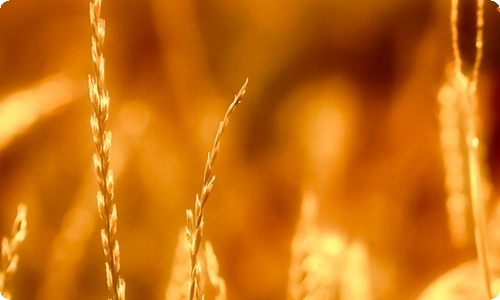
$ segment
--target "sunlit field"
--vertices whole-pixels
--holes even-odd
[[[419,1],[261,0],[154,0],[132,1],[102,0],[9,0],[0,7],[0,235],[2,239],[0,269],[0,299],[18,300],[119,299],[186,300],[444,300],[490,300],[500,293],[500,14],[494,1],[476,0]]]

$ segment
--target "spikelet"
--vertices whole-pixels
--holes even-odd
[[[1,248],[2,260],[2,268],[0,271],[0,293],[6,297],[11,298],[6,286],[7,281],[9,280],[16,271],[19,259],[18,252],[20,244],[25,240],[27,233],[27,206],[20,204],[17,210],[17,214],[13,225],[10,239],[5,237],[2,240]]]
[[[233,113],[236,107],[241,101],[245,93],[248,80],[247,79],[230,105],[227,110],[223,120],[220,122],[218,130],[216,134],[212,148],[208,155],[205,167],[202,189],[200,194],[196,195],[194,211],[189,208],[186,212],[186,216],[187,220],[186,231],[189,247],[191,266],[191,272],[188,287],[189,291],[188,296],[188,300],[197,300],[204,299],[204,294],[201,285],[201,264],[197,257],[201,243],[204,221],[203,210],[204,206],[213,187],[215,176],[212,175],[212,168],[219,151],[221,138],[228,124],[230,115]]]
[[[120,252],[118,242],[116,238],[117,226],[117,209],[114,200],[114,185],[113,172],[109,167],[112,136],[110,131],[106,129],[107,122],[109,117],[109,96],[105,84],[105,63],[102,50],[103,50],[105,33],[105,21],[100,18],[101,0],[95,0],[90,6],[90,21],[92,29],[92,57],[95,76],[89,76],[89,91],[90,97],[93,107],[93,112],[90,121],[94,142],[96,146],[96,152],[93,157],[94,165],[99,187],[97,194],[97,202],[99,213],[103,226],[101,233],[102,246],[106,260],[106,274],[107,284],[110,294],[110,299],[117,300],[125,300],[125,281],[119,276],[120,266]]]

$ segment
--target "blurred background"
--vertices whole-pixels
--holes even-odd
[[[469,243],[461,248],[453,247],[448,229],[443,165],[440,146],[437,93],[446,80],[452,58],[449,23],[450,1],[425,0],[415,1],[378,0],[374,1],[304,0],[291,1],[163,0],[122,1],[104,0],[101,15],[106,21],[106,81],[111,100],[109,129],[114,132],[111,165],[115,173],[115,197],[118,208],[118,235],[128,299],[164,299],[179,233],[185,226],[185,210],[192,207],[201,187],[205,160],[224,112],[248,76],[249,82],[245,99],[235,112],[224,137],[214,171],[217,178],[206,208],[204,238],[211,241],[231,300],[286,299],[292,242],[300,217],[302,196],[312,191],[319,202],[317,225],[323,232],[339,232],[347,240],[361,241],[367,249],[371,299],[416,299],[438,276],[476,257],[471,226]],[[28,237],[21,248],[19,267],[9,286],[15,299],[103,299],[107,292],[95,194],[97,187],[92,165],[93,144],[89,122],[91,110],[86,75],[92,73],[88,0],[11,0],[0,7],[0,235],[9,236],[19,202],[28,205]],[[495,189],[500,183],[500,39],[500,16],[493,1],[486,1],[484,55],[479,85],[482,136],[485,144],[485,170],[492,183],[491,199],[497,198]],[[460,7],[460,44],[464,59],[464,71],[467,75],[474,58],[475,1],[463,0]]]

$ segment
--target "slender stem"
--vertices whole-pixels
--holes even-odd
[[[460,73],[461,71],[462,64],[458,42],[458,2],[460,0],[451,0],[451,12],[450,19],[451,25],[452,41],[452,45],[454,57],[455,64],[454,64],[456,72]]]
[[[236,107],[241,101],[246,91],[247,79],[230,105],[227,110],[223,120],[220,122],[218,130],[216,134],[212,148],[208,155],[205,168],[202,188],[200,194],[196,195],[194,212],[190,209],[186,210],[187,221],[186,232],[188,241],[191,260],[191,273],[189,283],[189,287],[188,300],[197,300],[204,299],[204,295],[200,285],[200,277],[201,267],[197,257],[201,243],[203,231],[204,219],[203,209],[207,201],[216,177],[212,175],[212,169],[219,151],[221,138],[228,124],[230,115],[233,113]]]
[[[472,204],[473,213],[475,228],[475,237],[477,254],[485,285],[487,299],[492,299],[491,288],[491,281],[487,256],[488,251],[486,226],[487,228],[486,213],[484,204],[485,200],[482,188],[483,180],[480,161],[480,157],[478,149],[480,144],[477,132],[476,115],[477,117],[477,85],[479,74],[479,70],[483,54],[483,38],[484,16],[484,0],[477,0],[476,17],[476,38],[475,43],[476,53],[472,73],[466,89],[466,102],[464,106],[468,131],[467,137],[469,174],[470,186],[470,200]],[[451,22],[452,42],[455,64],[455,76],[459,76],[462,73],[461,68],[461,58],[458,43],[458,27],[457,23],[458,15],[458,0],[451,0]]]
[[[468,149],[469,155],[470,189],[475,227],[475,236],[478,259],[482,272],[488,299],[492,299],[491,288],[491,278],[489,272],[489,266],[487,256],[488,251],[486,229],[486,217],[484,203],[484,198],[481,187],[482,183],[482,179],[479,161],[478,147],[479,141],[476,137],[472,137],[469,142]]]

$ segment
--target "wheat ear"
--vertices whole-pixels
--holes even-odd
[[[118,242],[116,238],[117,226],[117,212],[116,205],[114,201],[114,185],[113,172],[109,167],[112,136],[110,131],[106,129],[109,113],[109,97],[108,92],[105,86],[105,62],[102,51],[104,43],[105,33],[105,21],[100,18],[101,4],[101,0],[95,0],[90,5],[90,21],[92,29],[92,44],[91,48],[94,71],[94,76],[89,76],[89,92],[93,110],[90,121],[94,142],[96,146],[96,152],[93,157],[94,166],[99,186],[99,190],[97,193],[97,201],[99,213],[104,227],[101,231],[101,239],[106,261],[106,272],[107,284],[112,300],[125,300],[125,281],[119,276],[120,266],[120,252]]]
[[[18,251],[19,245],[24,241],[27,234],[27,206],[20,204],[17,210],[17,214],[13,225],[10,239],[5,237],[2,240],[1,250],[2,256],[2,268],[0,272],[0,295],[10,298],[9,294],[6,288],[6,281],[14,274],[17,269],[18,259],[19,261]]]
[[[212,175],[212,169],[219,151],[221,138],[228,124],[230,115],[233,113],[236,107],[241,101],[246,91],[247,79],[230,105],[227,110],[223,120],[220,123],[214,141],[212,148],[208,155],[205,168],[201,193],[196,195],[194,212],[190,208],[186,212],[187,222],[186,231],[190,254],[191,268],[189,283],[189,287],[188,300],[195,300],[204,299],[204,295],[200,285],[201,279],[201,266],[197,257],[201,243],[204,221],[203,209],[214,184],[215,176]]]

